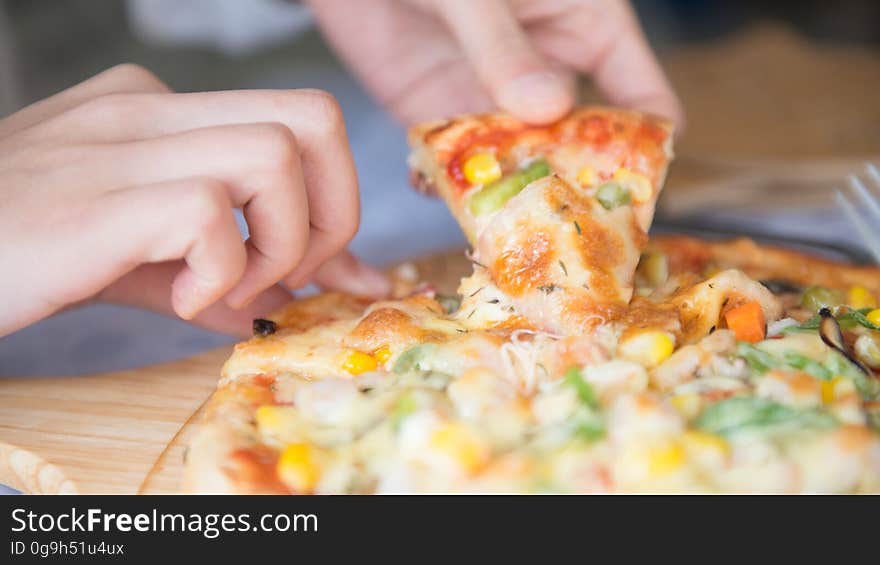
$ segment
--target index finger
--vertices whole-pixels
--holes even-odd
[[[619,18],[620,26],[608,26],[613,32],[605,34],[604,39],[599,41],[600,45],[592,45],[595,56],[574,62],[576,67],[583,72],[591,73],[599,89],[606,98],[614,104],[667,117],[677,124],[680,130],[684,125],[684,114],[681,104],[644,35],[636,14],[627,1],[616,6],[619,10],[615,15]]]
[[[570,7],[570,14],[562,15],[556,25],[535,25],[529,28],[532,37],[539,46],[555,60],[584,74],[591,75],[602,94],[610,103],[671,118],[681,130],[684,124],[684,113],[677,97],[641,30],[637,17],[627,1],[609,0]]]
[[[669,118],[681,128],[684,124],[684,112],[678,99],[637,24],[634,21],[632,26],[627,26],[624,31],[597,62],[594,75],[597,86],[612,103],[642,111],[649,112]]]
[[[437,8],[480,78],[499,106],[528,122],[545,123],[559,118],[571,109],[574,102],[574,84],[566,74],[553,70],[541,54],[534,47],[530,38],[522,28],[505,0],[482,0],[478,2],[441,2]]]
[[[358,180],[341,110],[334,97],[328,93],[316,90],[251,90],[157,95],[129,95],[106,100],[90,109],[102,117],[92,135],[101,140],[126,140],[154,138],[209,127],[250,123],[279,123],[287,126],[296,137],[309,204],[309,247],[289,281],[294,284],[307,280],[317,267],[334,255],[353,237],[359,222]],[[120,119],[109,119],[117,113]]]

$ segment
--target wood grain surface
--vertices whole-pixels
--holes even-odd
[[[91,376],[56,378],[0,379],[0,482],[25,492],[40,493],[137,493],[186,421],[197,411],[215,387],[221,365],[232,348],[223,348],[183,360],[156,366]]]

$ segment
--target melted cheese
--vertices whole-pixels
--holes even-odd
[[[534,182],[513,198],[481,228],[474,258],[486,266],[495,285],[509,297],[517,312],[542,330],[573,335],[585,333],[620,316],[632,296],[632,279],[645,238],[628,205],[609,211],[560,178],[552,176]]]
[[[474,273],[460,283],[461,308],[449,314],[427,292],[373,304],[345,295],[300,300],[273,317],[279,331],[238,345],[224,368],[224,380],[206,412],[210,426],[198,436],[192,457],[217,454],[226,441],[225,472],[241,492],[284,492],[300,488],[275,469],[289,443],[306,443],[315,460],[313,492],[560,492],[867,491],[880,489],[880,439],[866,430],[867,415],[854,377],[837,375],[828,381],[776,361],[771,368],[751,369],[732,332],[717,327],[725,305],[757,300],[771,324],[786,314],[783,301],[740,269],[720,270],[704,281],[710,254],[694,246],[668,260],[672,272],[665,283],[634,294],[633,279],[669,155],[669,131],[650,121],[587,111],[550,128],[531,128],[505,117],[447,124],[420,133],[435,148],[414,153],[416,167],[428,168],[474,245]],[[455,165],[474,146],[499,148],[504,163],[545,156],[558,174],[531,183],[497,211],[475,219],[461,203],[476,188],[456,185]],[[620,360],[621,345],[647,329],[675,335],[676,352],[657,365]],[[794,352],[820,364],[829,361],[829,350],[814,333],[794,333],[751,346],[779,361]],[[607,210],[595,201],[595,184],[611,178],[639,184],[636,203]],[[341,360],[355,350],[371,369],[355,376],[347,373]]]

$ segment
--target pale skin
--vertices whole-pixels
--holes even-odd
[[[8,334],[70,306],[94,300],[134,305],[177,316],[218,331],[245,336],[253,320],[290,300],[290,291],[311,283],[375,297],[388,293],[388,281],[345,250],[359,223],[358,182],[339,107],[332,95],[318,90],[242,91],[176,94],[144,68],[122,64],[0,121],[0,261],[6,274],[0,284],[0,335]],[[451,114],[502,108],[530,122],[549,122],[565,114],[574,103],[572,76],[590,72],[612,102],[681,119],[680,108],[625,2],[606,0],[592,2],[476,0],[374,0],[350,3],[339,0],[311,0],[322,29],[374,95],[405,123]],[[601,18],[618,33],[610,40],[602,35],[572,33],[593,18]],[[243,209],[251,237],[242,242],[232,209]],[[484,26],[470,22],[474,5]]]
[[[564,116],[575,102],[575,75],[589,75],[610,104],[660,114],[682,124],[684,111],[646,41],[633,10],[626,0],[371,0],[353,3],[346,0],[308,0],[325,36],[378,100],[406,124],[463,113],[504,109],[529,122],[546,123]]]

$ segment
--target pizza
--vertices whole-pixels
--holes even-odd
[[[512,307],[541,331],[570,334],[587,332],[624,312],[632,295],[632,280],[671,155],[672,127],[668,121],[624,111],[592,107],[580,109],[550,127],[529,126],[504,115],[468,117],[425,124],[410,131],[411,165],[415,184],[435,190],[444,198],[473,246],[474,260],[482,266],[462,287],[462,293],[489,285],[509,299]]]
[[[254,338],[235,346],[187,453],[183,489],[189,492],[326,494],[331,493],[879,492],[880,488],[880,269],[848,265],[746,240],[706,241],[687,237],[646,235],[671,154],[671,126],[658,118],[609,108],[585,107],[549,127],[528,126],[504,115],[466,116],[416,127],[410,133],[413,182],[440,193],[466,233],[473,249],[426,262],[405,263],[393,269],[394,296],[377,302],[334,291],[298,299],[268,318],[254,321]]]

